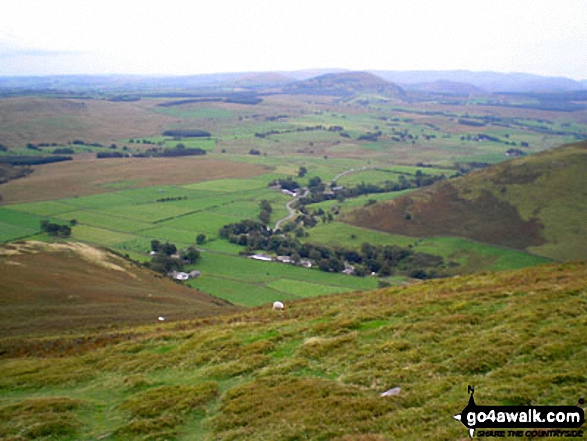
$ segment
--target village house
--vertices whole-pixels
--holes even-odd
[[[262,254],[256,254],[249,256],[249,257],[256,260],[265,261],[273,261],[273,258],[269,256]]]

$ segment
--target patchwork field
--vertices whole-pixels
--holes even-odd
[[[0,109],[9,116],[0,122],[0,141],[10,148],[0,152],[0,156],[49,154],[49,148],[26,145],[47,142],[73,149],[73,161],[37,166],[33,174],[0,186],[3,205],[0,209],[0,241],[39,237],[40,220],[74,224],[72,239],[112,248],[139,261],[149,260],[150,240],[171,241],[181,248],[193,244],[200,233],[207,236],[202,244],[201,279],[189,282],[207,292],[242,305],[258,305],[279,298],[288,300],[325,293],[374,288],[377,281],[296,268],[280,276],[281,266],[236,257],[244,248],[219,238],[218,231],[225,224],[258,218],[260,201],[267,200],[272,206],[270,225],[288,215],[285,205],[289,197],[267,187],[272,180],[293,177],[303,188],[313,176],[346,187],[412,179],[418,174],[452,176],[475,163],[495,163],[507,160],[506,152],[513,147],[526,153],[537,153],[587,132],[584,112],[556,112],[483,106],[483,101],[451,106],[434,100],[401,105],[361,91],[353,99],[297,95],[268,95],[257,105],[222,102],[194,102],[150,97],[126,103],[76,99],[62,100],[38,97],[20,97],[0,100]],[[446,274],[465,274],[480,270],[512,269],[544,263],[547,259],[511,249],[512,243],[500,241],[501,248],[475,241],[442,236],[418,239],[419,233],[385,234],[340,223],[356,212],[365,215],[381,204],[412,196],[411,190],[380,193],[308,205],[307,209],[336,213],[332,222],[321,222],[314,228],[304,228],[300,241],[358,249],[363,242],[404,246],[445,258]],[[178,145],[205,150],[206,156],[171,158],[129,158],[95,159],[95,152],[123,151],[127,154],[140,154],[150,149],[174,148]],[[200,138],[163,136],[165,129],[195,129],[209,131],[212,136]],[[244,272],[226,272],[227,261],[233,268],[245,267]],[[557,211],[543,209],[541,216],[553,217]],[[389,278],[385,281],[398,284],[405,279]],[[561,255],[551,251],[545,255],[559,259]],[[359,222],[361,226],[378,227],[368,222]],[[297,176],[302,168],[306,169],[305,176]],[[482,229],[486,218],[478,219]],[[116,117],[120,126],[113,130]],[[523,237],[512,230],[512,237]],[[272,277],[261,277],[267,271]]]

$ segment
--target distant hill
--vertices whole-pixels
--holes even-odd
[[[414,192],[404,197],[358,210],[346,216],[343,220],[349,223],[392,233],[416,237],[447,236],[463,237],[491,244],[529,251],[536,254],[560,260],[587,259],[587,217],[587,141],[560,147],[534,155],[513,160]]]
[[[359,93],[376,94],[392,99],[401,100],[405,99],[405,92],[398,86],[368,72],[344,72],[340,73],[330,73],[294,83],[284,88],[284,93],[309,94],[311,95],[316,94],[342,96],[351,96]]]
[[[462,83],[468,83],[488,92],[556,92],[578,90],[587,88],[586,84],[564,77],[550,77],[524,73],[475,72],[462,70],[455,71],[370,71],[386,80],[393,82],[403,87],[409,84],[428,83],[443,81]]]
[[[432,82],[411,84],[404,87],[407,90],[412,90],[431,93],[455,95],[464,95],[481,94],[485,92],[484,90],[470,83],[456,82],[452,81],[441,80]]]
[[[4,336],[58,332],[68,332],[133,324],[155,323],[160,315],[171,321],[220,314],[238,309],[226,302],[184,286],[104,250],[80,243],[66,243],[50,244],[39,242],[26,242],[5,245],[0,248],[0,334]]]

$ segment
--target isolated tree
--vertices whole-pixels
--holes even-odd
[[[196,244],[200,245],[204,243],[205,243],[206,239],[206,235],[204,234],[198,234],[198,236],[196,238]]]

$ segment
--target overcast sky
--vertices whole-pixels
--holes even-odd
[[[0,75],[91,74],[97,73],[176,74],[339,68],[359,70],[450,70],[460,69],[478,71],[519,72],[587,79],[587,0],[349,0],[139,0],[0,0]]]

